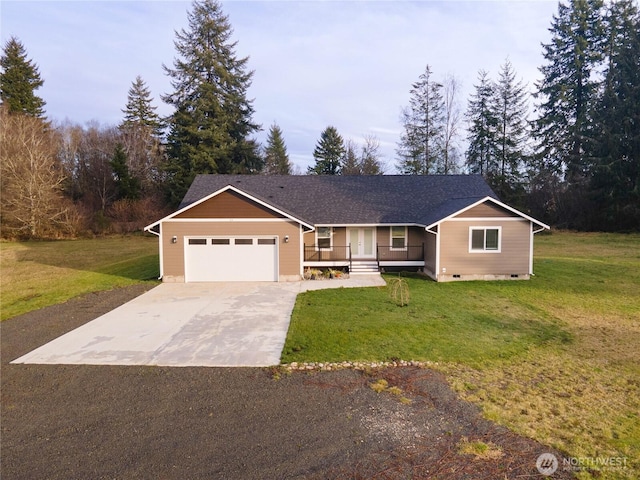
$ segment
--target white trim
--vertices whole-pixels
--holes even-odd
[[[183,223],[187,222],[196,223],[247,223],[251,222],[253,223],[257,222],[274,223],[291,223],[292,219],[282,218],[174,218],[165,220],[164,223]]]
[[[550,229],[549,226],[495,199],[489,196],[477,201],[472,204],[457,211],[431,224],[426,226],[426,230],[444,221],[450,220],[454,217],[483,203],[489,201],[538,225],[539,225],[545,229]],[[493,217],[491,221],[498,221],[503,219],[503,217]]]
[[[319,223],[314,225],[317,227],[325,226],[329,227],[350,228],[373,227],[389,227],[393,226],[418,227],[425,227],[425,224],[413,223],[372,223],[356,224],[358,223],[351,224],[339,223],[341,224]]]
[[[435,275],[435,280],[438,281],[440,273],[440,266],[441,244],[440,240],[441,238],[441,225],[439,225],[437,230],[435,233],[436,237],[436,250]],[[431,231],[428,229],[427,227],[427,231]]]
[[[159,249],[159,280],[163,278],[164,261],[164,254],[163,239],[162,235],[158,235]]]
[[[175,212],[143,228],[147,231],[156,225],[168,220],[172,219],[176,216],[216,196],[229,190],[233,191],[245,197],[254,202],[259,204],[276,213],[307,227],[311,230],[315,230],[313,226],[257,198],[231,185],[228,185],[210,194],[195,202],[190,204]]]
[[[503,221],[518,222],[531,222],[525,218],[519,217],[462,217],[460,218],[451,218],[446,221],[453,222],[463,222],[467,221],[476,222],[494,222],[498,221],[503,222]]]
[[[390,267],[397,266],[425,266],[425,261],[415,260],[417,261],[410,261],[412,260],[406,261],[380,261],[379,264],[382,267],[386,266]]]
[[[405,224],[404,229],[404,246],[401,248],[394,248],[393,245],[393,227],[403,227],[399,225],[394,225],[396,226],[390,226],[389,231],[389,235],[390,241],[389,245],[390,247],[390,251],[407,251],[408,239],[408,228]],[[401,237],[397,237],[395,238],[399,238]]]
[[[502,226],[491,226],[469,226],[469,247],[468,252],[475,254],[482,254],[486,253],[490,254],[501,253],[502,231]],[[481,230],[485,232],[484,239],[484,249],[472,249],[472,232],[475,230]],[[497,249],[486,249],[486,230],[498,230],[498,244]]]
[[[529,274],[533,276],[533,251],[534,235],[533,224],[530,224],[530,246],[529,251],[530,249],[529,256],[530,256],[529,261]]]

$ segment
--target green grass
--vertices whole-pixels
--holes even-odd
[[[123,236],[95,239],[30,242],[0,242],[1,318],[3,320],[43,307],[63,302],[82,294],[121,287],[143,282],[154,282],[159,275],[158,250],[158,239],[144,236]]]
[[[396,359],[435,361],[463,397],[480,405],[488,418],[577,457],[625,457],[628,468],[605,472],[607,478],[637,478],[640,474],[640,257],[640,235],[556,233],[536,237],[534,276],[530,281],[437,283],[414,277],[407,278],[410,292],[409,306],[399,307],[388,294],[387,288],[345,289],[306,292],[298,297],[282,358],[283,362],[362,360],[377,361]],[[590,478],[588,473],[582,472],[579,477]]]

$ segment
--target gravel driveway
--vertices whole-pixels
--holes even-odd
[[[1,479],[105,479],[109,478],[176,479],[213,478],[237,479],[342,478],[393,478],[487,479],[525,476],[541,478],[534,465],[539,454],[552,450],[481,418],[477,408],[458,399],[440,374],[427,369],[401,368],[382,370],[296,373],[279,377],[272,368],[220,368],[70,365],[13,365],[8,362],[139,295],[146,287],[136,286],[87,296],[2,322],[1,327],[2,376],[1,381]],[[484,460],[457,451],[461,437],[493,443],[503,451],[497,458]],[[374,392],[369,385],[380,378],[402,389],[410,404],[401,403],[395,395]],[[564,472],[559,472],[552,478],[571,478]]]

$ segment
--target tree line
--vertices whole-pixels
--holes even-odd
[[[253,137],[261,127],[253,121],[254,107],[247,94],[254,73],[248,69],[248,57],[237,57],[230,23],[217,0],[195,0],[188,14],[188,26],[175,34],[176,56],[172,65],[162,65],[171,82],[172,92],[160,98],[174,109],[167,118],[160,118],[144,80],[138,76],[131,84],[119,126],[49,121],[45,116],[45,103],[35,92],[44,84],[37,67],[17,38],[11,38],[4,46],[0,67],[0,133],[1,229],[4,237],[34,238],[135,230],[177,206],[197,173],[287,174],[299,173],[291,163],[280,127],[273,122],[263,147]],[[573,0],[560,4],[550,26],[551,42],[542,45],[544,62],[540,69],[542,77],[530,93],[507,58],[494,80],[482,69],[464,111],[459,102],[461,83],[453,74],[437,79],[429,64],[410,89],[408,106],[401,112],[402,133],[397,145],[396,169],[403,174],[481,174],[502,200],[556,226],[589,230],[639,230],[640,222],[640,16],[634,0]],[[314,163],[305,173],[334,175],[383,174],[386,168],[375,136],[366,137],[363,146],[342,137],[334,126],[326,126],[313,151]]]

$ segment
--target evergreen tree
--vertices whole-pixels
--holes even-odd
[[[0,74],[0,100],[8,109],[10,113],[21,113],[40,118],[44,117],[44,108],[45,102],[33,92],[42,86],[44,82],[41,78],[37,65],[27,58],[26,50],[20,41],[16,37],[12,37],[5,43],[2,57],[0,57],[0,66],[3,70]]]
[[[362,175],[362,167],[361,162],[357,154],[357,148],[353,141],[349,140],[346,144],[345,153],[342,161],[341,170],[340,168],[341,175]]]
[[[403,110],[401,120],[404,130],[397,148],[397,153],[399,157],[398,168],[403,174],[413,174],[421,175],[437,173],[442,162],[442,147],[444,103],[442,93],[442,84],[435,82],[432,78],[431,67],[427,65],[423,74],[419,76],[419,81],[413,84],[410,93],[410,105]]]
[[[493,100],[495,96],[495,86],[488,76],[487,71],[481,70],[478,74],[478,83],[475,87],[475,91],[469,100],[466,115],[468,126],[468,134],[467,139],[469,145],[466,154],[466,165],[470,173],[479,174],[490,182],[497,175],[497,127],[498,121],[493,108]]]
[[[292,175],[292,167],[290,162],[281,130],[279,126],[275,123],[271,125],[267,139],[267,144],[264,150],[264,168],[262,173],[271,175],[275,174],[284,175]]]
[[[523,180],[526,156],[525,151],[528,133],[527,115],[528,111],[528,96],[525,85],[520,81],[516,81],[516,74],[510,61],[506,60],[501,69],[498,80],[495,86],[492,109],[494,110],[493,115],[497,121],[496,126],[496,143],[498,171],[491,186],[501,199],[509,203],[518,203],[516,197],[523,193]]]
[[[550,43],[543,45],[543,56],[547,63],[539,69],[544,78],[536,85],[538,90],[535,96],[541,100],[537,107],[540,114],[535,123],[535,133],[539,140],[541,149],[540,154],[543,164],[549,167],[559,174],[566,173],[565,178],[568,182],[579,182],[585,175],[588,162],[586,161],[584,139],[589,137],[590,114],[594,109],[598,85],[596,73],[602,59],[603,34],[601,18],[602,0],[570,0],[569,5],[559,3],[558,14],[554,15],[551,28],[552,38]]]
[[[586,187],[590,161],[588,157],[586,139],[590,137],[593,123],[591,115],[595,110],[599,82],[597,74],[603,57],[602,0],[570,0],[569,4],[560,3],[550,29],[552,35],[551,42],[543,45],[543,54],[546,64],[540,68],[543,78],[537,85],[536,98],[540,99],[537,108],[539,116],[534,125],[534,134],[538,142],[538,149],[530,165],[530,188],[533,213],[548,222],[571,228],[583,228],[584,216],[587,212]],[[557,185],[562,185],[561,198],[557,198]]]
[[[124,114],[124,118],[120,126],[121,130],[134,129],[145,129],[149,134],[159,138],[162,136],[162,124],[159,116],[156,112],[157,107],[153,105],[153,99],[147,85],[141,77],[137,76],[128,92],[126,107],[122,111]]]
[[[308,174],[327,175],[336,175],[340,174],[340,167],[345,151],[343,138],[339,134],[336,128],[332,126],[329,126],[322,132],[321,137],[316,146],[313,153],[315,161],[315,165],[308,168]]]
[[[123,147],[128,159],[127,166],[131,174],[141,181],[141,186],[147,191],[152,191],[161,180],[161,166],[163,159],[162,132],[163,128],[161,120],[156,111],[150,91],[141,77],[137,76],[129,90],[126,105],[123,110],[124,118],[119,128],[123,136]]]
[[[262,167],[257,143],[247,138],[260,127],[251,120],[255,109],[246,95],[254,72],[247,70],[248,57],[238,58],[235,52],[237,42],[231,42],[232,28],[219,3],[215,0],[195,0],[188,15],[188,28],[176,33],[175,45],[178,56],[174,61],[174,68],[164,67],[171,80],[174,92],[163,97],[164,101],[176,108],[169,120],[168,151],[168,161],[165,169],[170,200],[176,203],[180,201],[195,175],[201,173],[257,173]]]
[[[619,0],[611,4],[606,20],[608,39],[607,53],[608,57],[603,94],[595,113],[595,125],[591,148],[594,164],[591,171],[590,183],[591,197],[594,205],[590,228],[610,230],[640,230],[640,16],[633,0]]]
[[[134,200],[140,198],[140,183],[138,179],[131,175],[127,162],[127,155],[122,144],[118,143],[115,149],[114,154],[110,162],[115,182],[116,192],[116,200],[125,199]]]

